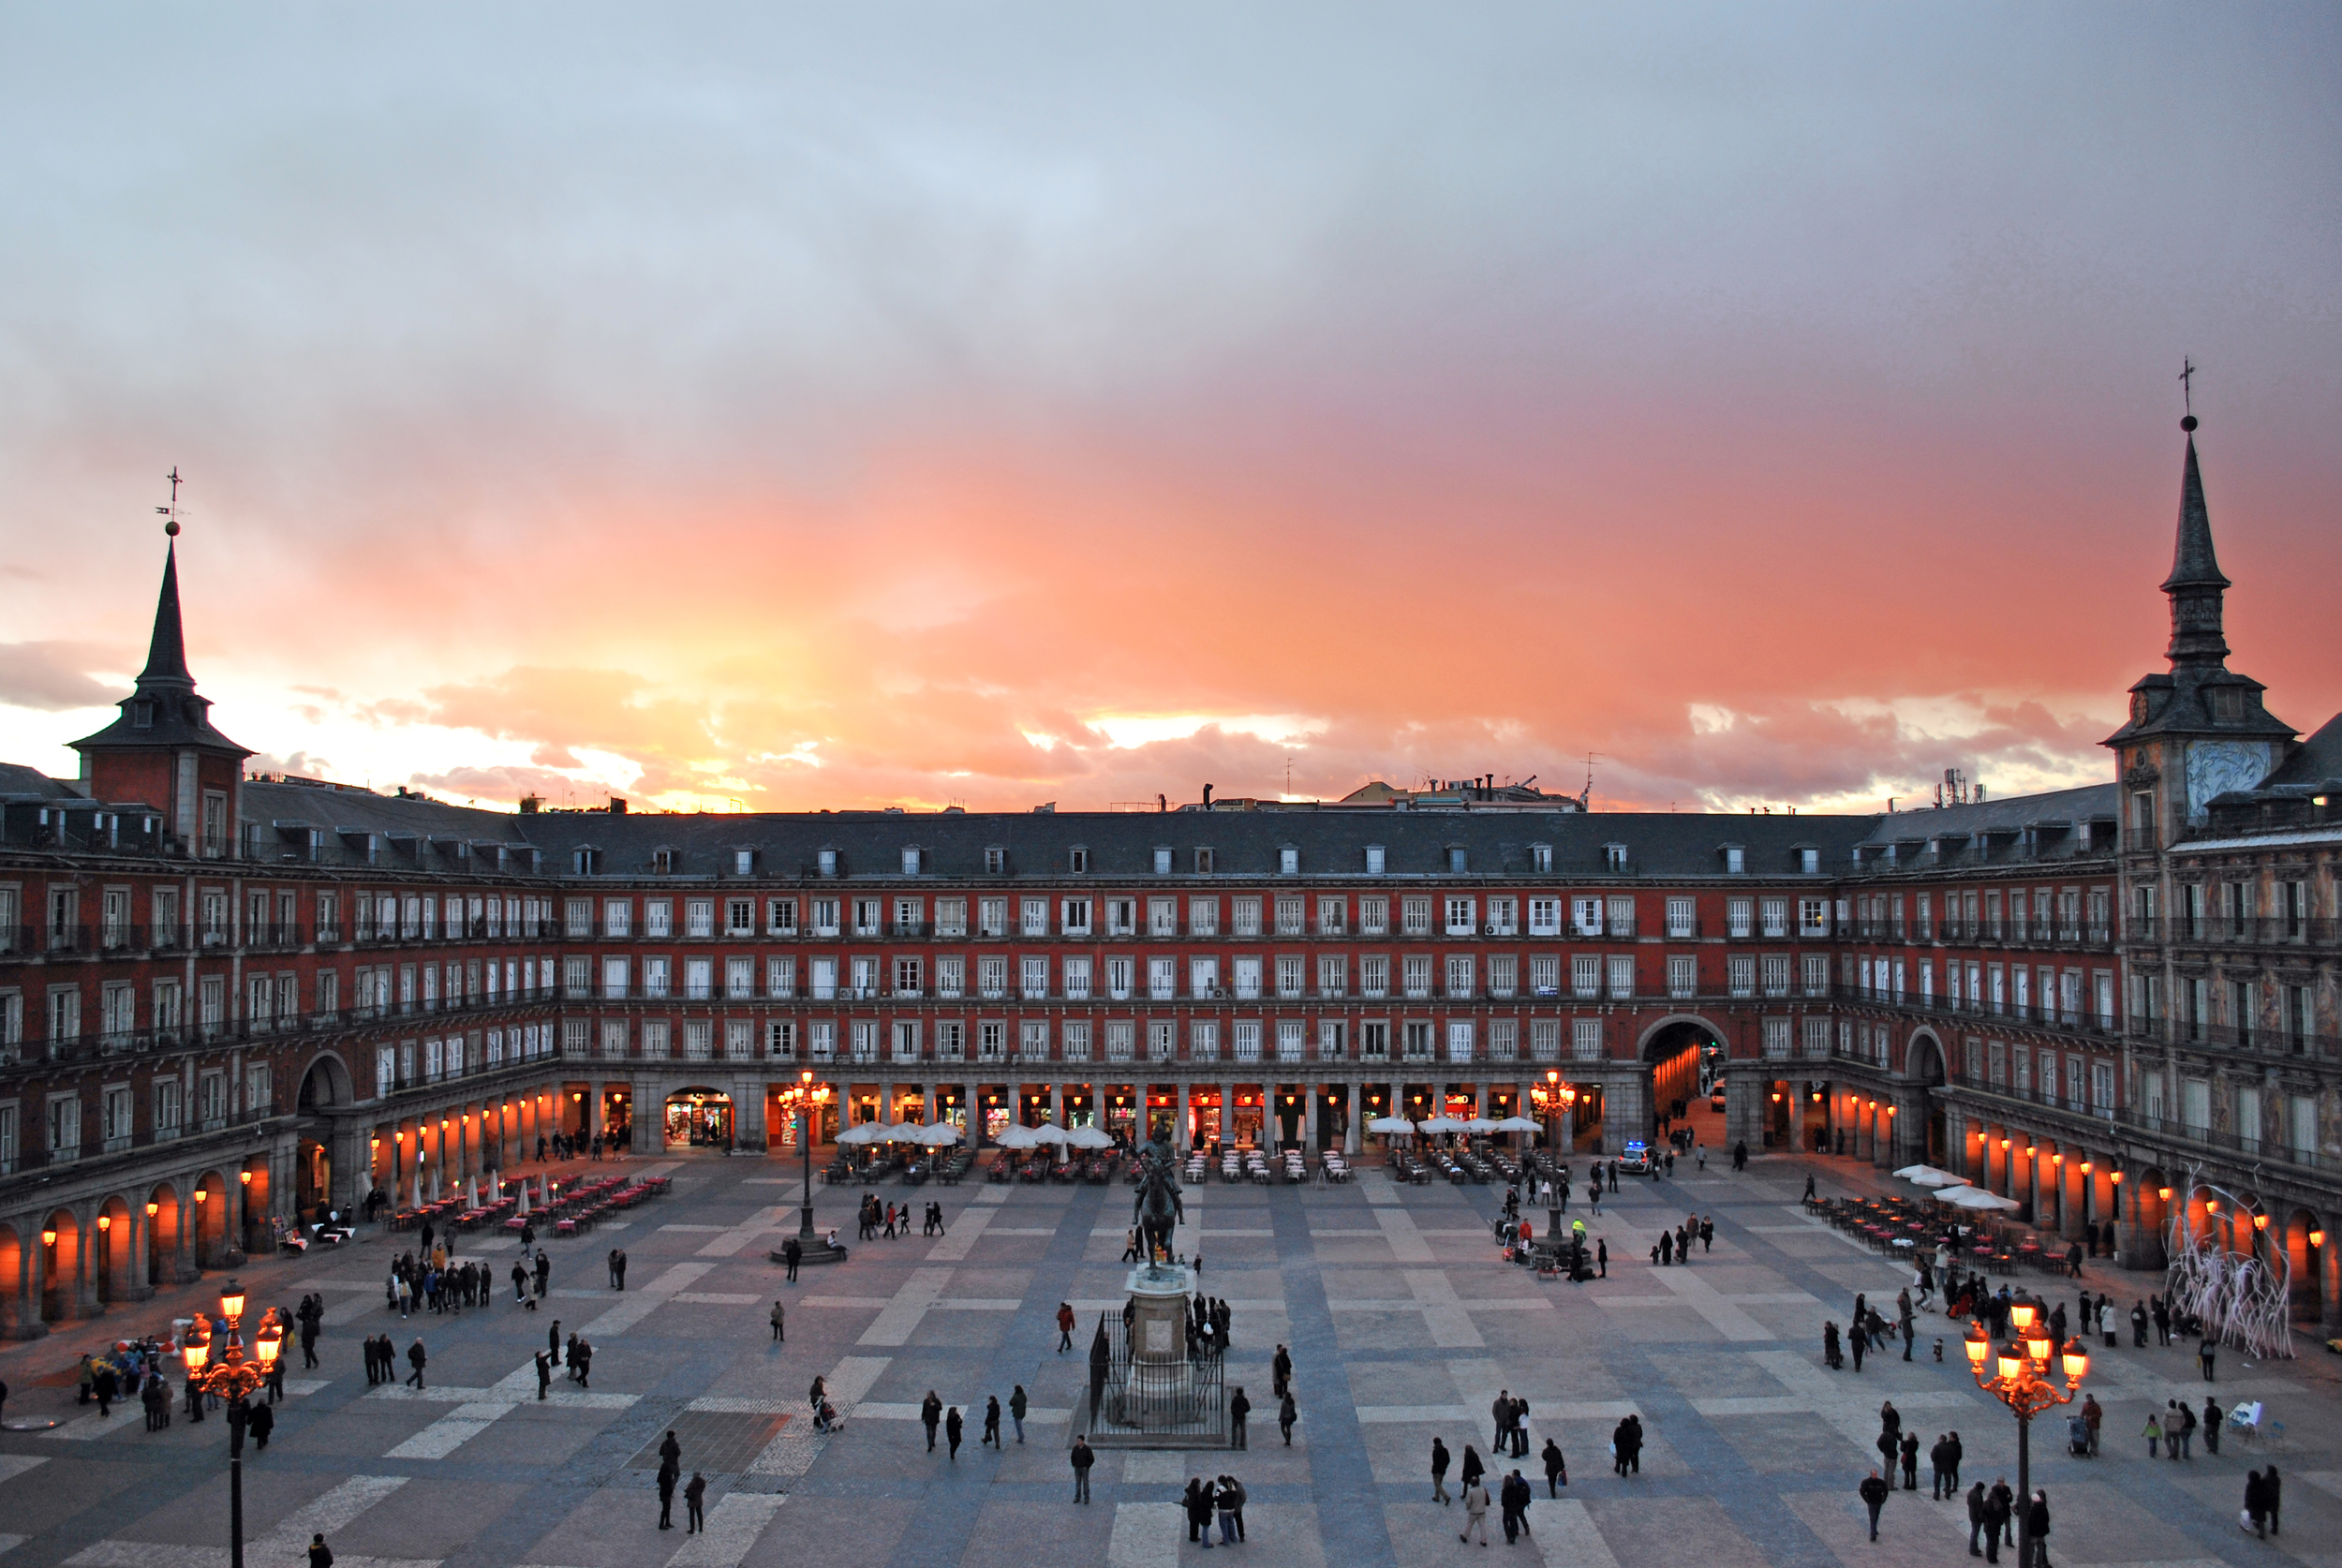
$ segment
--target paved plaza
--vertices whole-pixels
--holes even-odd
[[[1608,1279],[1571,1287],[1504,1264],[1489,1237],[1502,1189],[1396,1187],[1372,1169],[1350,1187],[1190,1187],[1180,1249],[1203,1254],[1205,1288],[1235,1308],[1229,1376],[1255,1404],[1245,1453],[1101,1452],[1089,1507],[1074,1506],[1066,1445],[1095,1314],[1119,1307],[1130,1188],[884,1187],[882,1195],[943,1203],[947,1235],[856,1245],[851,1261],[786,1284],[766,1253],[795,1222],[796,1176],[778,1161],[661,1161],[674,1190],[616,1228],[557,1244],[547,1310],[495,1307],[399,1323],[380,1287],[397,1236],[245,1271],[256,1306],[321,1291],[330,1306],[320,1369],[294,1373],[271,1447],[245,1461],[246,1531],[254,1568],[301,1562],[311,1531],[325,1531],[343,1567],[758,1568],[767,1564],[1167,1563],[1193,1552],[1178,1500],[1186,1476],[1234,1472],[1249,1488],[1246,1551],[1275,1564],[1423,1563],[1460,1553],[1461,1509],[1430,1501],[1430,1442],[1488,1450],[1500,1387],[1530,1400],[1531,1538],[1508,1548],[1490,1514],[1491,1552],[1580,1568],[1899,1567],[1966,1559],[1964,1507],[1898,1490],[1873,1546],[1856,1495],[1889,1398],[1925,1443],[1956,1427],[1967,1450],[1963,1481],[2014,1474],[2014,1421],[1974,1387],[1949,1324],[1923,1314],[1918,1360],[1873,1359],[1861,1375],[1822,1368],[1819,1329],[1863,1290],[1892,1302],[1899,1271],[1800,1212],[1808,1171],[1830,1191],[1871,1176],[1839,1161],[1776,1159],[1659,1183],[1629,1181],[1592,1228],[1609,1241]],[[2191,1348],[2123,1348],[2095,1351],[2090,1384],[2107,1407],[2102,1457],[2070,1459],[2053,1417],[2035,1443],[2035,1481],[2051,1495],[2053,1563],[2342,1563],[2341,1363],[2306,1339],[2290,1366],[2222,1358],[2219,1399],[2261,1398],[2287,1430],[2272,1450],[2151,1462],[2134,1433],[2171,1397],[2202,1402]],[[0,1568],[226,1568],[226,1423],[217,1419],[148,1434],[134,1401],[103,1423],[76,1402],[72,1366],[101,1336],[155,1326],[210,1299],[218,1280],[0,1354],[9,1427],[61,1417],[57,1429],[0,1433]],[[656,1446],[670,1427],[710,1481],[704,1535],[657,1530]],[[379,1330],[429,1346],[427,1387],[368,1390],[357,1340]],[[589,1392],[559,1376],[539,1403],[531,1358],[554,1316],[596,1342]],[[2246,1472],[2274,1457],[2286,1476],[2281,1540],[2257,1541],[2235,1525]],[[979,1448],[983,1401],[1023,1383],[1032,1402],[1023,1446]],[[1716,1240],[1686,1268],[1648,1264],[1658,1224],[1712,1214]],[[916,1410],[929,1388],[970,1414],[958,1460],[927,1452]],[[1292,1347],[1300,1420],[1289,1449],[1277,1437],[1268,1360],[1279,1341]],[[1630,1412],[1647,1432],[1639,1476],[1610,1474],[1609,1432]],[[844,1431],[813,1435],[805,1394],[818,1372],[848,1411]],[[1567,1455],[1570,1486],[1552,1501],[1535,1456],[1551,1435]],[[821,1218],[850,1235],[854,1191],[820,1191]],[[2151,1280],[2107,1272],[2084,1280],[2128,1303]],[[1081,1313],[1075,1354],[1056,1354],[1058,1303]],[[602,1257],[615,1245],[630,1253],[627,1291],[607,1290]],[[788,1306],[787,1343],[773,1344],[767,1321],[776,1295]],[[479,1248],[506,1267],[515,1242]]]

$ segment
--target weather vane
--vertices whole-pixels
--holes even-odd
[[[178,489],[182,481],[175,466],[167,477],[171,486],[171,498],[170,506],[156,508],[156,511],[167,518],[165,531],[167,536],[175,538],[182,529],[177,516],[176,498]]]

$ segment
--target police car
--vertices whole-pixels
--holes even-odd
[[[1647,1144],[1640,1140],[1631,1140],[1626,1143],[1618,1161],[1618,1168],[1623,1174],[1648,1175],[1653,1169],[1653,1154]]]

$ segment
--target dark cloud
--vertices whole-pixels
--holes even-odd
[[[92,668],[119,667],[120,652],[72,642],[44,641],[0,644],[0,704],[54,712],[113,704],[128,694],[126,689],[111,688],[85,673]]]

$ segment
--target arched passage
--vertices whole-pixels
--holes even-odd
[[[1633,1129],[1623,1134],[1627,1137],[1653,1135],[1660,1117],[1684,1117],[1701,1095],[1701,1064],[1705,1052],[1721,1049],[1722,1033],[1709,1021],[1695,1014],[1674,1014],[1657,1021],[1643,1033],[1638,1048],[1638,1058],[1643,1067],[1644,1104]]]
[[[136,1250],[136,1228],[130,1205],[120,1195],[111,1195],[101,1205],[96,1217],[96,1254],[93,1268],[96,1293],[100,1305],[109,1307],[134,1299],[142,1281],[140,1276],[141,1260]]]
[[[1930,1091],[1943,1087],[1948,1083],[1948,1053],[1939,1037],[1931,1028],[1915,1029],[1906,1045],[1905,1055],[1905,1078],[1916,1087],[1912,1110],[1905,1114],[1918,1117],[1924,1142],[1923,1150],[1913,1150],[1916,1160],[1940,1166],[1949,1156],[1945,1109],[1942,1097]]]
[[[215,1169],[198,1177],[192,1193],[194,1202],[191,1236],[194,1263],[199,1269],[223,1267],[228,1240],[227,1230],[230,1203],[225,1178]]]
[[[2320,1323],[2324,1309],[2321,1247],[2310,1239],[2315,1235],[2321,1245],[2325,1236],[2319,1218],[2306,1208],[2296,1208],[2286,1219],[2280,1241],[2290,1268],[2290,1310],[2295,1322]]]
[[[155,1187],[145,1197],[148,1279],[152,1283],[178,1282],[178,1264],[185,1251],[182,1231],[183,1210],[176,1185],[166,1181]]]
[[[0,1338],[23,1338],[38,1330],[26,1323],[24,1294],[30,1286],[25,1274],[33,1260],[14,1226],[0,1223]]]
[[[730,1094],[711,1087],[696,1087],[678,1089],[668,1097],[664,1107],[666,1144],[669,1147],[704,1146],[730,1147],[734,1135],[734,1107]]]
[[[42,1250],[40,1260],[41,1310],[44,1321],[60,1322],[78,1315],[77,1291],[84,1268],[82,1230],[77,1216],[68,1208],[59,1208],[42,1219],[39,1240]]]

